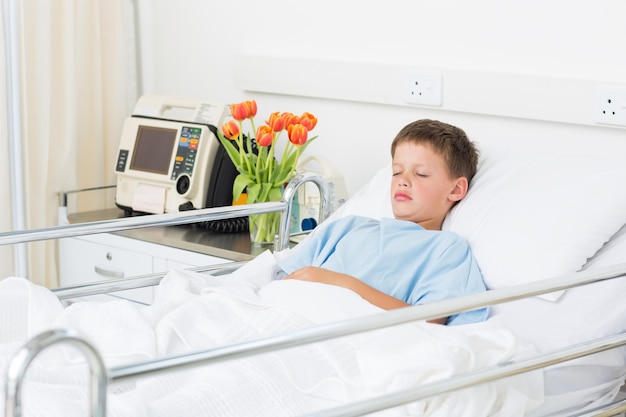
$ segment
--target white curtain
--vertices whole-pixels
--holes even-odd
[[[22,107],[22,136],[26,219],[26,227],[30,229],[57,225],[59,192],[105,185],[114,183],[114,164],[123,120],[130,112],[137,97],[137,89],[134,72],[132,20],[127,17],[133,10],[128,0],[20,0],[19,4],[21,93]],[[29,277],[33,282],[52,287],[58,286],[57,241],[47,241],[28,244]],[[113,206],[111,194],[90,193],[71,208],[87,211]]]

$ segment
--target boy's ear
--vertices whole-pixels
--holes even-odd
[[[449,201],[457,202],[464,198],[468,191],[469,183],[466,177],[459,177],[454,180],[453,187],[449,195]]]

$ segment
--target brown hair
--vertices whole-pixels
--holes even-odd
[[[442,156],[447,167],[449,175],[453,178],[466,177],[470,182],[477,170],[478,158],[479,153],[474,143],[470,141],[464,131],[457,127],[436,120],[422,119],[411,123],[407,125],[397,134],[392,143],[391,148],[391,156],[394,156],[397,145],[401,143],[429,144],[435,152]]]

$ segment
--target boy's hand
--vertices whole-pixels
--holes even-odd
[[[333,285],[343,287],[354,291],[369,302],[379,307],[387,310],[409,306],[407,303],[379,291],[369,286],[358,279],[352,276],[317,267],[308,266],[297,270],[286,276],[284,279],[296,279]],[[445,324],[447,317],[431,320],[430,323]]]
[[[357,279],[345,274],[335,272],[327,269],[312,266],[308,266],[297,270],[286,276],[285,279],[297,279],[305,281],[316,282],[339,286],[350,288],[350,281]]]
[[[338,286],[352,290],[371,303],[385,309],[390,309],[408,306],[408,304],[402,301],[381,292],[371,287],[360,280],[350,275],[336,272],[322,268],[316,267],[308,266],[297,270],[286,276],[285,279],[297,279],[305,281],[316,282]]]

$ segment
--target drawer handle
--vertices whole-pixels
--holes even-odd
[[[115,278],[124,278],[124,272],[114,271],[102,268],[95,266],[94,269],[97,274],[108,277]]]

